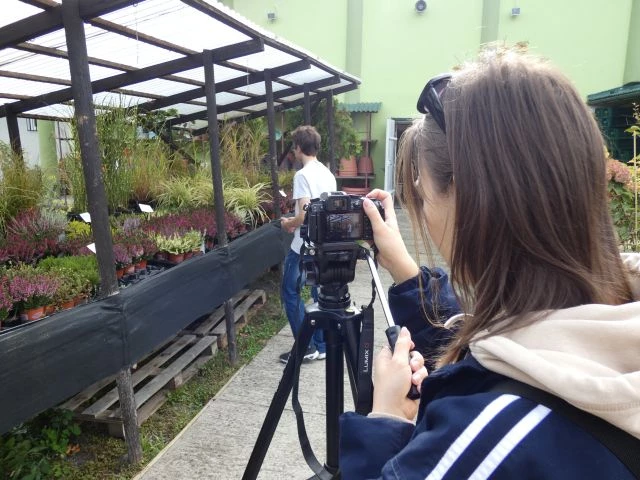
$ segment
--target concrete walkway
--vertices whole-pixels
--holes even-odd
[[[288,325],[267,343],[265,347],[249,364],[242,368],[165,449],[137,476],[135,480],[185,480],[208,479],[224,480],[241,478],[283,371],[283,366],[278,360],[279,354],[289,350],[294,342]],[[308,479],[312,473],[303,458],[298,440],[295,418],[289,399],[269,448],[258,478],[265,480]],[[316,361],[301,366],[299,399],[303,409],[307,433],[317,458],[323,463],[325,459],[325,361]],[[348,285],[352,298],[357,305],[368,304],[371,294],[371,275],[365,261],[358,261],[355,281]],[[386,324],[380,303],[375,301],[375,353],[387,342],[384,333]],[[400,222],[404,237],[408,244],[413,243],[406,216],[401,216]],[[345,411],[353,409],[350,387],[345,372]],[[387,271],[380,270],[381,279],[385,290],[393,282]],[[413,253],[413,247],[409,244],[409,251]]]

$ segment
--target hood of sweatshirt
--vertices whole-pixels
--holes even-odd
[[[531,325],[506,333],[479,339],[471,343],[470,350],[479,363],[490,370],[539,388],[562,398],[571,404],[603,419],[640,439],[640,300],[632,303],[616,306],[593,304],[553,311]],[[634,299],[640,299],[640,254],[623,254],[623,261],[630,271]]]

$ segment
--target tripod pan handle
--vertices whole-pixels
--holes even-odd
[[[401,330],[401,326],[395,325],[387,328],[385,332],[392,352],[394,351],[397,340]],[[420,398],[420,394],[418,390],[417,386],[412,383],[409,391],[407,397],[414,400]]]

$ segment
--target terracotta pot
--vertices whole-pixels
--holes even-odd
[[[355,156],[351,156],[347,158],[341,158],[340,163],[340,176],[344,177],[345,176],[357,176],[357,164]]]
[[[121,268],[116,270],[117,279],[119,279],[123,277],[124,273],[124,268]]]
[[[42,307],[37,307],[25,310],[20,314],[20,319],[23,321],[32,321],[37,320],[43,317],[45,309],[43,305]]]
[[[60,310],[62,311],[67,310],[73,308],[76,304],[75,300],[73,299],[66,302],[60,304]]]
[[[183,253],[179,254],[170,254],[172,253],[168,254],[168,258],[169,262],[173,263],[178,264],[184,261],[184,255]]]
[[[75,306],[81,305],[87,303],[87,301],[86,297],[82,296],[78,296],[73,299],[74,305]]]
[[[155,255],[155,259],[159,260],[160,261],[166,261],[168,257],[168,253],[163,251],[161,252],[157,252]]]
[[[182,255],[184,255],[184,260],[188,260],[189,259],[193,256],[193,252],[189,251],[191,252],[186,252]]]
[[[127,274],[131,274],[135,273],[135,268],[133,264],[129,264],[131,265],[127,265],[124,269],[124,273]]]
[[[346,193],[353,195],[366,195],[370,190],[369,188],[361,187],[342,187],[342,190]]]
[[[147,261],[146,259],[142,259],[134,265],[135,269],[135,271],[141,271],[145,270],[147,265]]]
[[[373,163],[371,157],[367,156],[361,156],[358,162],[358,171],[359,175],[370,175],[374,173],[373,167]]]

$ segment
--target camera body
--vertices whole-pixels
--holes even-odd
[[[371,224],[363,209],[363,198],[356,195],[350,195],[344,192],[325,192],[318,198],[314,199],[308,204],[304,223],[301,227],[301,237],[307,242],[311,242],[317,245],[321,245],[325,243],[346,242],[354,242],[358,240],[373,240],[373,232]],[[384,218],[384,210],[380,201],[372,200],[383,218]]]

